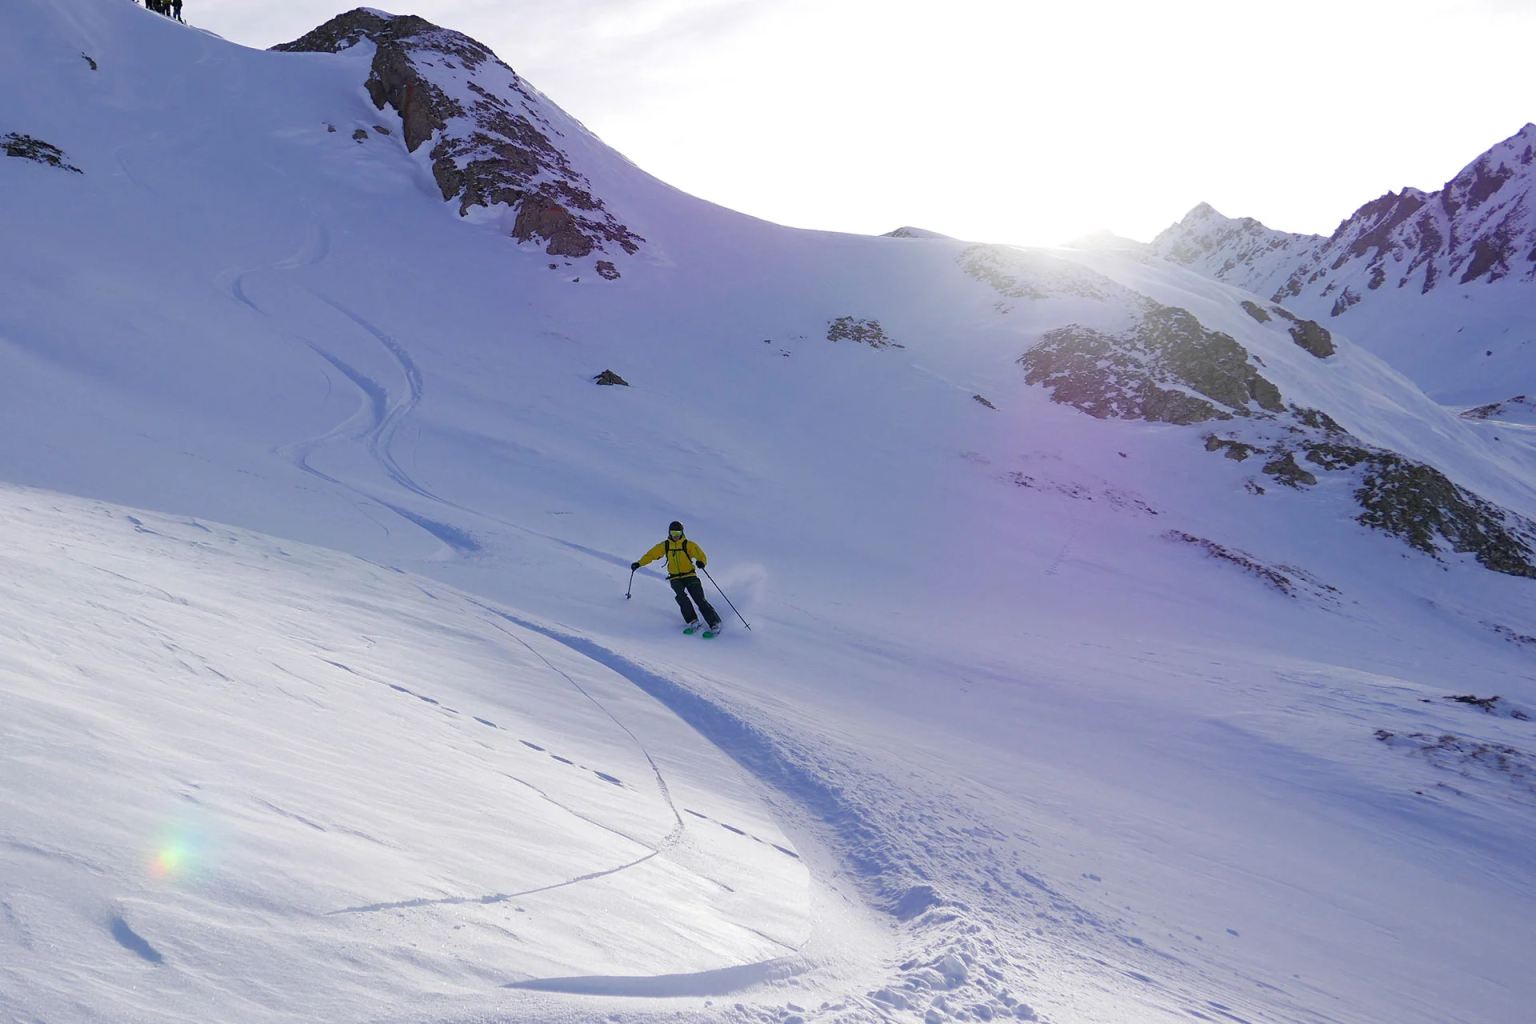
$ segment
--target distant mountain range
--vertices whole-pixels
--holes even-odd
[[[1331,316],[1341,316],[1382,287],[1411,288],[1425,294],[1444,284],[1492,283],[1509,276],[1527,282],[1536,280],[1536,124],[1530,124],[1478,157],[1440,190],[1428,193],[1412,188],[1378,197],[1348,216],[1330,236],[1293,234],[1270,229],[1252,218],[1230,219],[1203,202],[1152,241],[1155,254],[1279,302],[1299,300],[1310,306],[1327,301]]]
[[[1529,312],[1536,304],[1536,124],[1526,124],[1519,132],[1489,149],[1436,192],[1408,188],[1384,195],[1360,207],[1328,237],[1273,230],[1253,218],[1228,218],[1203,202],[1153,240],[1149,250],[1157,256],[1317,318],[1339,318],[1338,327],[1410,373],[1427,391],[1465,391],[1464,401],[1499,399],[1513,377],[1527,377],[1536,367]],[[1501,308],[1490,320],[1485,311],[1470,318],[1464,301],[1448,312],[1443,307],[1448,296],[1472,298]],[[1470,321],[1478,322],[1475,337],[1454,338]],[[1479,358],[1490,361],[1482,373],[1468,364]],[[1435,297],[1433,302],[1403,301],[1405,297]],[[1502,310],[1511,301],[1519,308]]]

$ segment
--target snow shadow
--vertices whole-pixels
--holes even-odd
[[[110,931],[113,938],[123,947],[146,961],[156,964],[163,964],[164,956],[132,929],[120,915],[110,921]]]
[[[658,998],[724,996],[761,983],[783,979],[803,972],[805,965],[796,960],[777,959],[767,961],[696,973],[647,976],[591,976],[528,980],[505,984],[507,988],[585,995]]]
[[[909,911],[915,900],[934,907],[944,901],[930,886],[913,886],[923,874],[910,864],[864,807],[849,799],[828,767],[800,760],[758,726],[680,684],[586,638],[562,633],[484,605],[486,610],[522,628],[539,633],[608,668],[657,700],[758,779],[789,797],[831,830],[836,849],[845,864],[872,890],[873,902],[881,910],[899,916]]]

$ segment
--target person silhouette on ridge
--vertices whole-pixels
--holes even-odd
[[[698,615],[694,607],[695,603],[702,613],[710,634],[718,632],[721,627],[721,618],[705,597],[702,585],[695,571],[695,563],[700,569],[707,564],[707,556],[697,544],[686,538],[682,522],[674,521],[669,524],[669,536],[644,554],[640,560],[631,564],[632,572],[665,556],[668,570],[668,578],[685,621],[684,631],[692,634],[698,627]]]

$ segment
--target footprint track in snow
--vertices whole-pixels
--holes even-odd
[[[684,812],[703,820],[712,821],[729,831],[745,838],[749,838],[760,844],[771,846],[776,850],[797,860],[801,859],[799,854],[780,845],[764,839],[742,829],[721,821],[712,818],[707,814],[685,807]]]
[[[683,817],[672,797],[664,775],[646,747],[627,725],[568,674],[556,666],[524,639],[493,620],[494,627],[526,649],[595,706],[632,740],[652,770],[661,796],[674,817],[674,828],[657,844],[646,843],[562,803],[525,779],[506,773],[506,777],[526,787],[545,800],[577,818],[637,844],[647,850],[645,855],[614,867],[581,875],[554,884],[508,893],[415,899],[354,906],[327,912],[326,916],[369,913],[439,906],[498,904],[521,897],[555,890],[623,872],[646,862],[679,843],[686,828]],[[589,771],[604,781],[625,788],[623,782],[615,777],[577,764],[527,740],[518,740],[524,745],[579,769]],[[440,703],[396,684],[383,683],[392,689],[442,707]],[[519,625],[519,621],[486,605],[474,603],[497,618]],[[489,728],[504,731],[491,720],[472,715],[475,721]],[[333,665],[355,675],[361,675],[341,662],[327,661]],[[798,855],[781,847],[774,847],[798,859]]]

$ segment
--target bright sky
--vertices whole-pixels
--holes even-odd
[[[1536,37],[1536,0],[1163,0],[1046,0],[412,0],[401,9],[478,38],[534,85],[640,166],[684,190],[744,212],[798,226],[879,234],[906,223],[971,239],[1053,245],[1102,228],[1145,241],[1202,200],[1231,216],[1253,216],[1284,230],[1328,233],[1360,204],[1407,185],[1433,190],[1490,146],[1536,119],[1529,46]],[[245,44],[264,47],[296,37],[343,9],[344,0],[186,0],[187,20]]]

